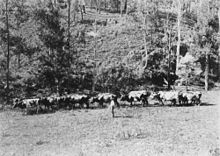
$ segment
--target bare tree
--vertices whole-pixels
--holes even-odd
[[[6,90],[7,94],[7,104],[9,104],[9,91],[10,93],[9,88],[9,80],[10,68],[9,70],[10,66],[10,43],[9,38],[10,40],[9,24],[8,9],[8,4],[9,4],[8,0],[6,0],[5,5],[6,14],[5,12],[6,19],[6,23],[7,35],[7,73],[6,71],[7,76],[6,74],[7,80],[7,86],[6,88],[7,92]]]
[[[219,67],[218,67],[218,76],[219,76],[219,82],[220,82],[220,48],[219,48],[219,53],[218,53],[218,65],[219,65]],[[220,36],[220,8],[218,9],[218,19],[219,19],[219,36]],[[220,37],[219,38],[220,38]],[[220,39],[219,40],[220,40]]]
[[[120,3],[120,11],[121,17],[123,13],[126,13],[127,15],[127,5],[128,1],[126,0],[121,0]]]
[[[207,49],[206,48],[205,55],[205,90],[208,91],[209,87],[209,51],[211,50]]]
[[[142,23],[143,36],[144,46],[145,56],[142,60],[142,62],[143,66],[141,70],[144,71],[144,70],[147,66],[148,62],[148,51],[147,36],[148,33],[146,32],[148,31],[147,26],[147,15],[148,17],[147,12],[149,11],[147,7],[147,1],[141,0],[139,0],[138,3],[138,7],[139,13]],[[144,62],[146,63],[143,63]]]
[[[182,17],[181,13],[182,15],[181,6],[181,0],[178,0],[178,9],[177,24],[177,30],[178,36],[177,34],[178,38],[177,45],[176,60],[176,74],[178,74],[179,68],[180,55],[180,51],[181,37],[181,15]]]
[[[211,47],[210,43],[209,39],[210,40],[207,36],[208,35],[207,33],[210,28],[209,27],[208,23],[211,17],[210,6],[210,2],[206,1],[200,1],[199,4],[198,13],[197,11],[198,17],[197,25],[201,28],[199,29],[200,37],[202,34],[202,39],[201,46],[203,50],[205,57],[205,69],[204,73],[205,79],[204,78],[205,86],[205,90],[208,91],[209,87],[209,58]]]

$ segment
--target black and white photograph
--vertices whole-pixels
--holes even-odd
[[[0,0],[0,156],[220,156],[220,0]]]

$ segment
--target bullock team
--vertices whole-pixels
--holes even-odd
[[[198,91],[159,91],[155,92],[143,90],[139,91],[132,91],[127,94],[122,94],[118,96],[114,94],[110,93],[99,93],[95,95],[81,94],[71,94],[59,96],[53,95],[53,96],[37,98],[27,99],[21,99],[15,98],[13,101],[13,108],[18,108],[25,109],[27,113],[29,109],[30,110],[34,110],[37,114],[41,111],[55,111],[61,109],[66,109],[85,108],[89,108],[96,103],[98,107],[105,107],[106,105],[111,108],[113,117],[114,117],[114,108],[120,106],[120,104],[127,102],[131,107],[135,103],[140,103],[144,106],[148,106],[149,100],[154,101],[158,101],[159,104],[164,105],[200,105],[202,93]]]

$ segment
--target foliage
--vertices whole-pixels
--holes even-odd
[[[74,92],[86,90],[91,90],[95,78],[97,91],[106,92],[126,92],[153,84],[163,86],[169,81],[172,85],[175,81],[177,38],[177,20],[176,1],[171,0],[165,1],[160,0],[154,1],[121,1],[117,0],[95,1],[86,1],[86,6],[98,7],[102,8],[100,14],[97,14],[95,10],[87,7],[88,13],[84,15],[84,21],[77,21],[76,15],[80,16],[78,4],[78,1],[71,1],[71,13],[68,17],[68,6],[67,0],[62,2],[63,7],[53,1],[43,1],[9,0],[10,60],[10,90],[11,96],[30,97],[41,95],[48,95],[58,91],[61,95],[65,92]],[[204,77],[206,52],[209,52],[209,62],[210,74],[215,82],[219,71],[218,67],[219,61],[218,44],[219,18],[216,11],[219,6],[219,2],[215,0],[209,1],[200,1],[196,2],[186,1],[182,4],[183,13],[181,23],[181,39],[180,54],[182,59],[187,55],[192,55],[195,59],[193,63],[184,64],[182,69],[183,75],[181,76],[192,82],[203,81]],[[0,94],[5,96],[7,61],[6,56],[7,46],[7,37],[5,12],[3,11],[0,16]],[[186,67],[190,69],[195,69],[187,77]],[[118,14],[121,8],[125,10],[126,15],[122,15]],[[5,6],[5,0],[0,3],[1,11]],[[90,31],[98,34],[96,37],[88,35]],[[68,26],[68,18],[70,19],[70,29]],[[197,68],[200,74],[196,74]],[[95,26],[94,21],[98,24]]]

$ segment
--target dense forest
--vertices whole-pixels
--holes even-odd
[[[220,0],[0,0],[0,93],[1,101],[6,101],[15,97],[26,97],[47,96],[56,93],[61,94],[79,92],[111,92],[115,93],[126,92],[134,89],[149,88],[153,86],[169,88],[173,86],[180,85],[184,86],[193,85],[200,86],[207,90],[214,86],[220,79],[220,53],[219,46],[220,38],[219,34]]]

